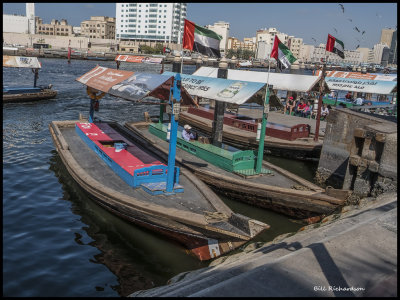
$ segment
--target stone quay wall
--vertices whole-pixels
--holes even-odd
[[[338,109],[332,110],[327,120],[325,136],[318,167],[316,174],[316,181],[321,185],[326,185],[341,189],[340,188],[353,190],[353,197],[349,201],[355,203],[361,198],[369,196],[376,196],[388,191],[397,191],[397,123],[389,121],[373,116],[368,115],[348,109]]]

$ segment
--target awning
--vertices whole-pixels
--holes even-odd
[[[161,100],[168,101],[169,97],[170,89],[173,84],[173,76],[155,74],[151,74],[112,69],[100,66],[96,66],[95,68],[78,78],[76,80],[96,90],[108,93],[114,96],[123,98],[127,100],[138,101],[146,97],[153,97]],[[181,105],[197,105],[193,100],[186,90],[182,86],[181,91],[182,98]]]
[[[191,96],[196,96],[239,105],[245,103],[265,86],[266,83],[252,82],[241,80],[233,80],[218,78],[213,78],[195,75],[181,74],[182,84]],[[174,76],[177,73],[170,72],[164,72],[163,75]],[[257,102],[263,103],[263,99]]]
[[[37,57],[31,57],[13,56],[3,55],[3,67],[7,67],[28,68],[32,68],[37,69],[41,68],[41,64],[38,60]]]
[[[319,91],[319,82],[322,78],[317,76],[307,75],[276,73],[270,72],[268,77],[268,72],[264,72],[241,70],[228,69],[228,79],[233,80],[242,80],[254,82],[258,82],[266,84],[267,82],[272,85],[274,90],[279,90],[299,92]],[[193,73],[193,75],[217,78],[218,69],[210,67],[202,67]],[[325,92],[330,92],[328,87],[325,82]]]
[[[116,56],[115,61],[119,61],[135,63],[144,63],[159,64],[162,62],[162,58],[156,57],[147,57],[141,56],[123,55],[117,55],[117,58]]]

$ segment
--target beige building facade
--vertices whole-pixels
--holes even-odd
[[[81,22],[81,30],[80,35],[90,38],[111,39],[115,39],[115,18],[111,17],[101,16],[92,16],[90,20],[88,20]]]
[[[381,32],[381,36],[380,43],[382,44],[386,44],[389,48],[391,45],[392,39],[395,29],[387,28],[383,28]]]
[[[73,35],[73,31],[72,26],[68,24],[67,20],[63,19],[60,21],[53,19],[50,24],[44,24],[42,19],[39,17],[35,17],[36,29],[36,33],[42,35],[46,35],[67,36],[71,36]]]

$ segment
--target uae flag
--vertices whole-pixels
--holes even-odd
[[[275,37],[274,44],[272,49],[271,56],[271,57],[276,59],[277,63],[277,67],[281,70],[283,69],[281,68],[289,68],[293,62],[297,60],[293,55],[289,49],[282,43],[281,43],[279,39],[276,35]]]
[[[185,19],[183,41],[183,48],[188,50],[195,51],[208,56],[221,58],[220,49],[220,41],[222,38],[221,36],[210,30],[199,26],[189,20]]]
[[[326,47],[326,51],[332,52],[337,54],[337,55],[343,59],[344,59],[344,46],[343,42],[339,40],[332,36],[333,35],[328,34],[328,38]]]

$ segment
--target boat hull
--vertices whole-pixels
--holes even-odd
[[[32,102],[40,100],[51,99],[56,97],[58,91],[47,89],[44,90],[39,92],[31,93],[11,94],[3,94],[3,103],[15,103],[28,102]]]
[[[335,190],[336,194],[335,197],[331,196],[333,189],[325,190],[310,182],[296,175],[263,160],[262,166],[267,169],[272,170],[275,174],[283,177],[289,184],[280,186],[276,179],[268,184],[268,177],[264,180],[253,181],[225,172],[216,170],[204,161],[196,160],[190,158],[190,154],[178,148],[176,160],[190,170],[197,176],[216,191],[225,194],[227,197],[247,203],[251,205],[272,210],[292,217],[298,219],[302,219],[310,223],[316,222],[322,217],[331,213],[344,204],[346,198],[350,193],[347,191],[341,191]],[[136,134],[140,135],[155,147],[167,155],[167,143],[160,140],[146,131],[150,123],[144,122],[131,123],[126,123],[125,127]]]
[[[76,159],[76,152],[64,135],[67,129],[61,129],[74,127],[76,121],[54,121],[48,126],[57,151],[68,172],[83,190],[97,203],[114,214],[130,222],[162,234],[184,245],[188,251],[201,260],[208,260],[226,253],[249,241],[251,237],[270,227],[265,224],[234,213],[202,182],[187,170],[181,169],[181,174],[208,199],[213,199],[213,204],[218,210],[214,220],[202,214],[189,211],[184,211],[171,207],[164,207],[160,205],[146,202],[134,196],[137,191],[134,189],[128,194],[106,186],[96,178],[83,167],[81,162]],[[213,225],[219,221],[233,224],[236,219],[246,223],[242,229],[248,229],[249,234],[240,231],[231,232],[226,228],[219,229]],[[223,216],[224,220],[218,218],[218,213]]]

